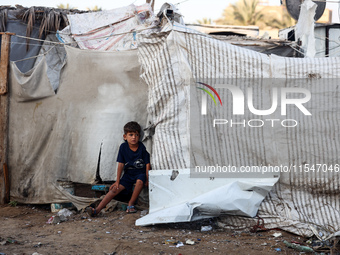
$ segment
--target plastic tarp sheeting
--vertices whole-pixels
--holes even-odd
[[[57,180],[65,180],[82,183],[93,183],[96,178],[97,170],[102,180],[115,180],[116,158],[119,146],[123,141],[123,126],[129,121],[134,120],[139,122],[143,127],[146,123],[147,87],[139,78],[140,67],[137,56],[137,51],[113,52],[98,52],[81,50],[65,46],[67,54],[67,62],[61,71],[59,88],[55,95],[46,73],[46,61],[44,57],[37,66],[27,74],[20,73],[12,62],[10,72],[9,155],[9,165],[11,176],[11,199],[25,203],[56,203],[70,200],[56,189]],[[24,97],[24,91],[27,101],[17,103]],[[31,88],[31,84],[37,84],[36,88]]]
[[[186,222],[215,216],[230,215],[241,215],[251,217],[255,216],[260,204],[279,178],[237,179],[220,179],[190,178],[190,169],[181,169],[179,170],[162,170],[164,171],[153,170],[149,172],[149,196],[150,194],[149,214],[142,218],[136,221],[136,225],[145,225],[175,222]]]
[[[234,46],[176,24],[171,31],[146,35],[139,37],[139,54],[142,70],[141,78],[149,85],[148,111],[153,135],[153,150],[151,156],[152,169],[182,169],[190,167],[190,128],[189,103],[189,86],[191,79],[202,78],[280,78],[288,80],[298,78],[312,81],[321,79],[311,87],[317,96],[317,104],[313,104],[313,109],[317,114],[318,118],[310,118],[301,127],[277,133],[268,133],[260,129],[256,129],[250,132],[232,132],[221,139],[217,139],[218,144],[205,142],[210,133],[209,127],[199,126],[202,131],[201,142],[204,146],[202,152],[194,155],[197,160],[212,155],[222,158],[226,156],[219,153],[219,145],[227,148],[231,165],[246,166],[266,164],[274,165],[283,162],[288,164],[303,165],[311,163],[339,164],[340,143],[339,138],[340,118],[339,87],[329,82],[327,78],[339,78],[340,58],[299,59],[278,57],[273,55],[269,56]],[[309,236],[313,235],[312,229],[330,234],[340,230],[340,174],[333,172],[312,172],[306,173],[282,172],[279,181],[261,204],[256,218],[233,216],[222,217],[221,221],[230,226],[243,228],[257,226],[259,218],[263,219],[264,227],[271,228],[280,228],[301,235]],[[171,194],[162,198],[165,202]],[[306,121],[297,116],[298,121]]]
[[[52,86],[54,90],[57,90],[59,86],[60,76],[61,70],[65,64],[66,54],[65,50],[63,45],[57,44],[59,45],[57,45],[52,42],[58,42],[58,40],[54,34],[50,34],[48,35],[47,35],[39,53],[39,55],[36,59],[35,64],[34,66],[38,65],[41,59],[45,59],[47,66],[47,75]]]
[[[306,57],[315,57],[316,51],[315,47],[315,43],[314,28],[315,24],[314,18],[317,6],[317,4],[310,0],[306,0],[301,4],[301,8],[298,22],[297,22],[295,30],[296,38],[296,40],[301,40],[302,44],[302,48]]]
[[[74,39],[79,47],[79,48],[106,51],[117,51],[135,49],[137,48],[136,34],[135,30],[144,29],[149,25],[149,21],[153,20],[153,14],[150,4],[146,4],[139,6],[131,5],[126,7],[105,11],[93,12],[81,14],[68,15],[70,25],[56,35],[61,41],[67,43],[72,43]]]
[[[34,40],[26,40],[25,38],[21,38],[16,36],[11,36],[10,60],[13,61],[20,60],[25,58],[29,58],[38,54],[40,50],[41,46],[41,42]],[[15,33],[17,35],[26,36],[27,25],[20,20],[10,14],[9,14],[7,23],[6,27],[6,31]],[[20,71],[24,73],[29,71],[34,65],[36,58],[32,58],[24,61],[17,62],[17,66]],[[34,25],[30,37],[33,38],[38,39],[39,36],[39,29]],[[44,35],[43,37],[39,39],[44,39]]]

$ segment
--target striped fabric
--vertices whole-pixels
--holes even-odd
[[[190,167],[190,158],[200,160],[200,158],[225,159],[232,165],[238,166],[247,165],[253,166],[278,164],[299,165],[322,163],[332,166],[340,163],[339,121],[340,117],[339,88],[332,79],[322,79],[321,78],[339,78],[340,58],[293,59],[267,55],[234,46],[186,28],[176,27],[172,30],[167,32],[138,35],[138,44],[139,58],[142,68],[141,78],[148,84],[149,90],[148,110],[150,125],[155,128],[152,150],[152,169],[181,169]],[[270,129],[263,128],[247,130],[235,129],[211,143],[211,127],[204,125],[199,126],[201,142],[204,147],[200,153],[190,156],[190,99],[189,87],[191,79],[222,79],[224,78],[242,78],[246,79],[275,78],[286,80],[288,85],[290,78],[301,78],[315,96],[314,103],[311,107],[313,118],[302,118],[297,109],[287,109],[287,117],[299,120],[301,125],[294,129]],[[282,173],[279,181],[260,206],[257,217],[249,218],[234,216],[227,216],[220,219],[221,225],[231,228],[251,228],[258,225],[267,228],[280,228],[300,235],[311,236],[314,230],[328,235],[340,231],[340,172],[322,170],[316,171],[299,171]],[[260,94],[258,99],[265,100],[264,96]],[[227,154],[220,153],[227,150]]]

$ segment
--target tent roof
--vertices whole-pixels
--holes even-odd
[[[14,7],[7,5],[3,6],[0,6],[0,32],[5,32],[8,19],[12,19],[21,20],[27,25],[27,29],[26,36],[30,37],[34,25],[39,25],[39,37],[50,32],[55,32],[62,29],[68,25],[68,21],[67,14],[84,13],[89,11],[82,11],[75,9],[63,9],[46,7],[36,6],[28,7],[24,7],[20,5],[17,5]]]

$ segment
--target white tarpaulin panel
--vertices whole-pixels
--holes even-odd
[[[147,100],[147,87],[139,78],[139,65],[136,51],[114,52],[116,53],[87,51],[66,47],[67,57],[67,62],[61,72],[60,85],[55,95],[48,80],[46,72],[46,62],[44,58],[29,74],[21,74],[12,63],[10,73],[10,87],[9,152],[9,166],[11,170],[11,199],[21,202],[30,203],[44,203],[59,202],[66,199],[60,192],[56,192],[54,185],[58,179],[66,179],[70,181],[84,183],[92,183],[96,178],[97,169],[102,180],[115,180],[116,158],[119,146],[123,141],[123,127],[128,121],[135,120],[145,127],[147,116],[146,112]],[[16,99],[24,96],[28,101],[18,103]],[[31,89],[31,84],[40,84],[35,90]],[[45,93],[50,90],[50,94]]]
[[[278,177],[267,176],[267,178],[249,179],[224,179],[218,178],[214,179],[196,178],[190,178],[190,169],[183,169],[179,170],[162,170],[164,171],[153,170],[149,172],[149,192],[150,198],[149,211],[148,215],[136,221],[136,225],[145,225],[176,222],[185,222],[202,219],[215,216],[230,215],[241,215],[251,217],[255,216],[260,204],[277,181]]]
[[[153,169],[176,169],[191,168],[190,159],[199,162],[207,159],[226,160],[233,166],[264,166],[282,164],[304,167],[319,163],[332,167],[334,171],[293,171],[281,172],[280,180],[259,207],[257,217],[263,218],[265,227],[270,228],[280,227],[286,230],[302,235],[313,235],[312,228],[329,233],[334,233],[340,229],[340,195],[339,154],[340,148],[339,133],[340,121],[339,86],[329,78],[339,78],[340,58],[297,59],[269,56],[230,45],[176,24],[173,31],[146,35],[139,38],[139,55],[143,70],[141,77],[149,85],[149,96],[148,109],[151,125],[154,129],[152,160]],[[289,108],[286,118],[296,119],[300,126],[294,129],[270,129],[266,128],[246,129],[231,129],[210,141],[213,131],[212,127],[198,122],[191,127],[189,111],[191,102],[190,91],[190,81],[197,79],[224,79],[222,78],[263,79],[280,78],[287,81],[279,89],[294,87],[289,80],[301,78],[305,87],[313,96],[307,107],[313,113],[311,118],[305,117],[298,108]],[[258,223],[258,218],[250,218],[229,216],[222,218],[228,225],[242,227],[252,227]],[[190,135],[193,128],[201,130],[199,141],[203,148],[190,155]],[[257,99],[266,100],[264,94],[258,94]]]

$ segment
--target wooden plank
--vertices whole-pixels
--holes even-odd
[[[6,188],[9,183],[9,173],[7,168],[8,150],[8,122],[9,98],[7,93],[8,73],[9,58],[10,46],[10,37],[14,33],[1,33],[1,47],[0,70],[0,166],[4,166],[6,163],[6,170],[7,178],[5,175],[4,171],[0,170],[0,204],[6,203],[10,196],[9,191],[6,194]],[[6,177],[6,182],[4,181]]]
[[[0,95],[3,95],[7,93],[7,89],[8,71],[9,58],[10,46],[10,38],[13,33],[1,33],[2,40],[1,41],[1,51],[0,70]]]

